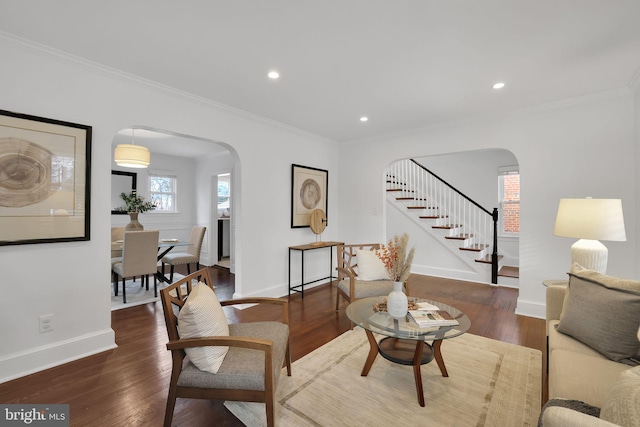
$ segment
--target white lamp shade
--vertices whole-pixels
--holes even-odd
[[[150,152],[146,147],[138,145],[128,144],[120,144],[116,146],[114,154],[115,161],[118,166],[134,168],[145,168],[149,166],[150,162]]]
[[[596,199],[586,198],[584,199],[561,199],[559,205],[553,235],[583,239],[613,241],[626,241],[626,237],[621,199]]]

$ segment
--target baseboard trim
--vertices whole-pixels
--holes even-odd
[[[2,383],[83,358],[116,348],[115,337],[115,332],[110,328],[89,334],[11,354],[0,358],[0,383]]]
[[[530,317],[542,319],[546,319],[546,305],[538,302],[530,301],[518,298],[516,307],[515,314]]]
[[[410,273],[428,276],[440,277],[450,279],[486,284],[490,284],[490,276],[488,280],[482,277],[487,275],[471,271],[456,270],[413,265]]]

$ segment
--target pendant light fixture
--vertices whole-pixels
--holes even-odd
[[[145,168],[149,166],[150,162],[150,152],[146,147],[134,144],[134,130],[132,127],[132,144],[118,144],[115,149],[114,156],[115,161],[118,166],[134,168]]]

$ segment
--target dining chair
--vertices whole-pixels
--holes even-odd
[[[205,399],[231,401],[260,402],[265,404],[267,427],[273,427],[275,416],[275,394],[279,378],[285,366],[287,375],[291,377],[291,359],[289,339],[289,320],[288,299],[281,298],[254,297],[222,301],[217,301],[208,268],[204,268],[179,280],[160,291],[168,338],[167,349],[171,351],[172,367],[164,423],[165,427],[171,427],[177,398]],[[266,304],[279,307],[280,320],[234,323],[228,323],[222,307],[235,304]]]
[[[116,242],[124,239],[125,227],[111,227],[111,243]],[[112,264],[114,263],[114,259],[119,260],[122,255],[122,249],[115,249],[114,250],[112,246],[111,252]]]
[[[182,265],[186,264],[187,268],[187,274],[191,274],[190,265],[195,263],[196,271],[200,269],[199,261],[204,237],[207,228],[203,226],[194,226],[191,231],[189,242],[190,242],[186,252],[182,252],[170,253],[161,258],[162,266],[162,274],[164,277],[165,271],[165,264],[170,264],[170,275],[169,282],[173,282],[174,271],[175,265]]]
[[[136,276],[141,276],[144,283],[146,279],[146,289],[149,290],[149,275],[153,275],[154,279],[154,294],[157,298],[157,258],[159,235],[159,230],[150,230],[146,231],[130,231],[124,233],[124,240],[122,261],[112,265],[114,292],[117,297],[118,293],[118,277],[122,277],[122,285],[123,303],[126,303],[126,288],[125,284],[126,278],[133,278]]]

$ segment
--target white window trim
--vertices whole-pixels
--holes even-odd
[[[177,186],[178,176],[173,173],[169,173],[160,171],[149,171],[148,176],[148,180],[149,198],[151,199],[153,193],[157,193],[151,190],[151,181],[153,177],[160,177],[169,178],[173,179],[173,192],[171,193],[173,196],[173,202],[174,210],[159,210],[155,209],[149,212],[153,214],[174,214],[179,213],[178,208],[178,191]],[[169,194],[167,193],[161,193],[164,194]]]

